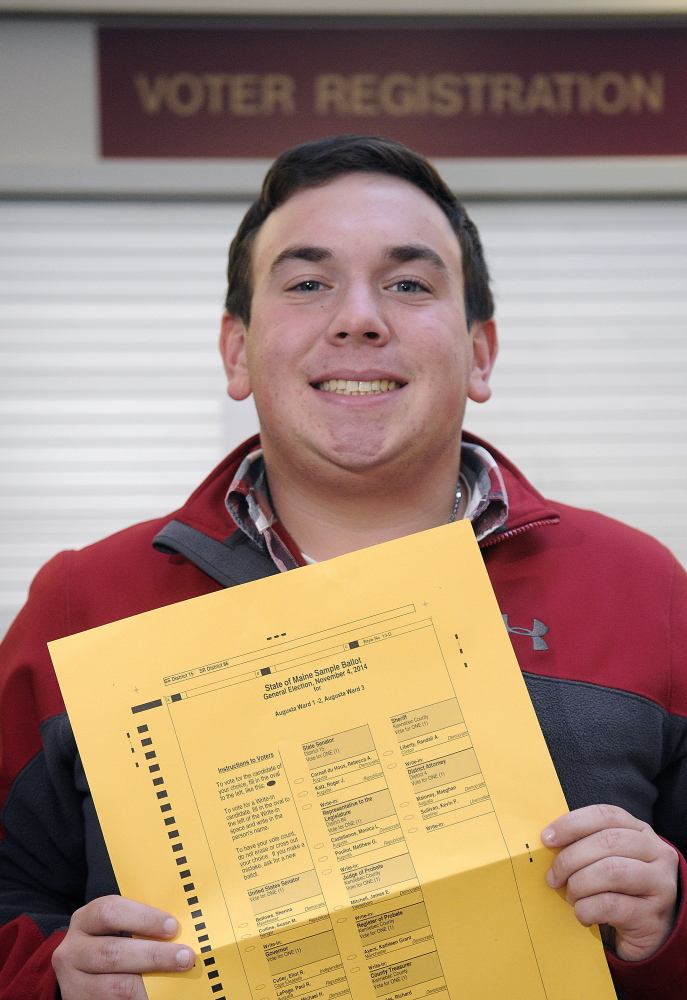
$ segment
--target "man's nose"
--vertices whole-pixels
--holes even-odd
[[[388,342],[392,334],[384,315],[383,304],[373,289],[360,285],[354,285],[342,292],[340,302],[328,326],[327,337],[333,343],[351,342],[364,343],[373,343],[377,346],[381,346]]]

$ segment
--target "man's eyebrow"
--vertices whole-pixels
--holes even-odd
[[[318,262],[332,258],[332,252],[326,248],[313,246],[295,246],[287,249],[281,252],[275,259],[270,268],[272,273],[283,263],[288,260],[301,260],[311,262]]]
[[[448,270],[446,265],[442,259],[435,251],[428,247],[423,245],[405,245],[401,246],[395,246],[386,248],[385,255],[388,259],[400,263],[407,263],[416,260],[425,260],[431,263],[439,270],[445,274]]]

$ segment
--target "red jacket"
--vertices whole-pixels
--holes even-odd
[[[504,457],[487,446],[500,465],[510,501],[507,526],[481,543],[486,565],[542,727],[571,809],[597,802],[616,803],[647,822],[684,853],[687,848],[687,576],[668,551],[652,538],[601,515],[545,501]],[[168,517],[134,526],[82,550],[58,554],[37,574],[28,600],[0,648],[1,801],[5,835],[0,852],[0,1000],[54,1000],[56,983],[50,960],[75,908],[116,886],[47,650],[47,641],[222,588],[220,584],[182,555],[157,552],[150,543],[171,517],[222,543],[237,530],[223,502],[234,472],[254,440],[243,445],[216,468],[181,509]],[[658,953],[643,962],[625,963],[608,954],[613,980],[628,1000],[687,1000],[687,906],[682,903],[674,932]],[[683,884],[687,867],[681,856]]]

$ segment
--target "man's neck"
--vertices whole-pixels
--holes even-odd
[[[335,468],[296,468],[263,446],[272,502],[277,516],[303,553],[319,561],[447,523],[454,510],[460,463],[460,445],[445,455],[438,456],[421,469],[416,466],[367,470],[361,473]],[[461,517],[467,501],[463,496],[456,516]]]

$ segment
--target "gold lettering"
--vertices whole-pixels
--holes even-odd
[[[458,89],[462,83],[461,77],[455,73],[437,73],[431,80],[431,87],[434,98],[432,109],[436,115],[446,117],[458,114],[464,109],[464,99]]]
[[[294,97],[295,91],[295,81],[290,76],[283,74],[266,74],[262,81],[262,111],[266,114],[273,114],[277,108],[287,115],[293,114],[296,110]]]
[[[465,73],[464,79],[468,87],[468,107],[471,114],[481,114],[484,110],[484,89],[488,78],[486,74]]]
[[[624,74],[609,70],[594,76],[578,72],[534,73],[528,81],[514,73],[467,73],[463,75],[446,72],[413,75],[400,71],[386,74],[358,73],[349,76],[333,73],[317,74],[314,84],[314,109],[317,114],[350,114],[369,117],[384,113],[394,117],[428,113],[443,117],[458,115],[466,109],[472,114],[518,114],[545,111],[551,114],[592,113],[614,116],[628,110],[635,114],[647,111],[657,114],[664,112],[665,90],[664,76],[661,72]],[[296,82],[290,75],[278,73],[197,74],[179,72],[172,75],[136,73],[132,79],[142,110],[149,116],[158,115],[165,106],[173,114],[183,117],[195,116],[204,106],[210,116],[219,116],[228,113],[241,116],[285,114],[292,115],[296,112]]]
[[[554,112],[558,111],[558,106],[554,92],[551,83],[545,74],[535,74],[531,79],[528,86],[523,109],[530,113],[540,109],[550,112]]]
[[[259,78],[257,74],[251,73],[240,73],[228,76],[227,80],[229,85],[230,107],[232,113],[241,116],[250,116],[260,114],[262,110],[259,91]]]
[[[170,111],[177,115],[187,117],[197,114],[205,101],[205,91],[201,80],[197,75],[185,72],[181,72],[170,77],[166,94],[166,104]]]
[[[558,110],[564,114],[570,114],[573,110],[573,99],[574,87],[578,80],[577,74],[571,73],[553,73],[552,78],[558,89]]]
[[[315,79],[315,111],[319,114],[327,114],[331,109],[340,114],[345,114],[350,112],[348,96],[348,82],[345,76],[339,74],[329,73],[318,75]]]
[[[579,111],[584,114],[590,113],[594,108],[595,94],[593,78],[590,75],[581,73],[576,75],[578,87],[578,103]]]
[[[620,73],[609,71],[598,75],[594,82],[595,101],[596,109],[601,113],[607,115],[617,115],[626,109],[628,102],[628,88],[624,77]]]
[[[203,80],[207,87],[207,109],[210,115],[221,115],[224,110],[224,88],[226,80],[226,75],[213,73],[211,74],[204,74]]]
[[[520,76],[510,73],[492,74],[489,78],[490,98],[489,107],[490,113],[501,114],[507,109],[515,113],[522,113],[524,109],[522,98],[522,93],[524,86],[524,82]]]
[[[425,114],[431,111],[430,98],[430,80],[428,76],[424,74],[419,74],[416,78],[416,92],[415,109],[416,113],[420,113]]]
[[[361,73],[350,76],[350,109],[353,114],[369,116],[379,114],[374,89],[378,80],[378,75],[370,73]]]
[[[416,83],[410,75],[398,72],[386,75],[382,80],[379,89],[379,102],[382,111],[393,116],[401,116],[411,114],[417,110],[417,104]]]
[[[630,76],[629,83],[628,103],[631,111],[636,114],[642,111],[643,107],[655,113],[661,113],[664,109],[664,79],[662,73],[652,73],[649,82],[640,74],[635,73]]]
[[[158,75],[151,86],[146,75],[142,73],[139,73],[134,76],[134,82],[142,107],[146,114],[151,115],[159,114],[167,89],[168,80],[165,75]]]

